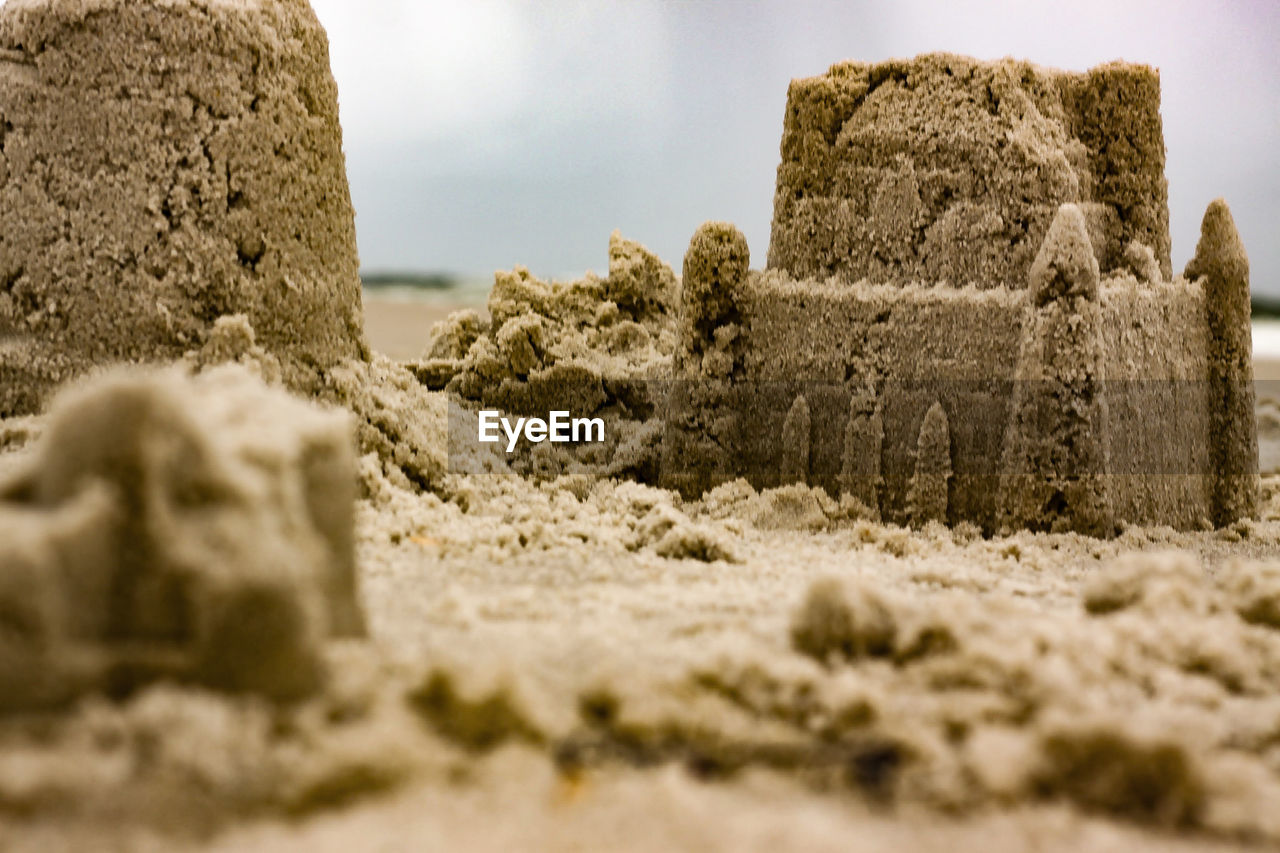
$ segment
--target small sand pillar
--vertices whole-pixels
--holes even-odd
[[[935,402],[927,412],[923,420],[918,437],[914,472],[909,486],[908,504],[912,522],[921,527],[932,521],[946,524],[949,505],[949,486],[952,476],[951,441],[948,417],[940,403]]]
[[[1108,466],[1107,410],[1104,390],[1102,316],[1099,294],[1099,268],[1081,211],[1074,203],[1060,206],[1030,271],[1027,313],[1021,339],[1010,422],[1006,435],[1001,475],[1001,521],[1005,528],[1079,532],[1099,536],[1112,534],[1114,525],[1106,478]]]
[[[1184,271],[1187,278],[1202,278],[1205,290],[1209,340],[1209,373],[1212,419],[1210,458],[1212,467],[1211,520],[1219,527],[1256,515],[1259,492],[1258,446],[1252,360],[1249,261],[1229,208],[1221,198],[1211,202],[1204,216],[1196,254]]]
[[[858,500],[878,519],[880,510],[879,491],[881,484],[881,460],[884,436],[882,417],[876,406],[875,391],[871,389],[864,393],[855,392],[851,397],[844,437],[840,483],[844,493]]]
[[[170,360],[200,346],[216,318],[230,314],[246,315],[260,344],[280,358],[287,383],[304,390],[317,384],[317,373],[341,359],[362,354],[362,315],[355,234],[325,33],[305,0],[10,0],[0,8],[0,417],[40,407],[51,387],[97,363]]]
[[[676,369],[701,374],[700,358],[716,345],[717,329],[738,323],[741,318],[739,306],[741,288],[745,285],[749,268],[750,252],[745,236],[733,224],[722,222],[708,222],[701,225],[692,238],[684,259],[680,299],[679,343],[676,355]]]
[[[782,483],[786,485],[798,483],[808,486],[810,463],[811,437],[811,419],[809,407],[804,395],[800,394],[796,396],[784,420],[781,436],[782,470]]]
[[[663,441],[661,484],[693,497],[729,478],[734,469],[733,456],[740,414],[733,400],[744,390],[733,388],[731,381],[741,346],[741,300],[748,277],[750,253],[744,234],[728,222],[706,222],[694,233],[685,256],[679,301],[678,339],[673,359],[673,384],[668,398]]]

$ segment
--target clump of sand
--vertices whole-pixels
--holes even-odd
[[[641,553],[710,563],[739,561],[735,522],[698,516],[696,508],[685,507],[674,493],[633,482],[568,475],[543,483],[519,477],[489,475],[455,480],[446,498],[407,492],[386,479],[379,480],[376,492],[360,508],[361,540],[378,545],[412,543],[437,556],[462,557],[499,564],[532,553],[554,553],[566,548],[580,548],[603,559]]]
[[[609,276],[603,280],[591,275],[573,282],[542,282],[522,268],[497,274],[488,304],[489,320],[482,320],[475,311],[458,312],[434,328],[423,360],[409,366],[428,387],[444,390],[470,408],[489,408],[516,415],[546,416],[552,409],[568,410],[575,417],[599,417],[605,420],[605,442],[568,448],[545,444],[513,455],[513,470],[546,479],[568,473],[598,473],[656,483],[660,451],[661,427],[653,416],[663,400],[675,339],[675,303],[679,283],[670,268],[641,245],[613,233],[609,245]]]
[[[377,489],[376,481],[386,480],[402,489],[447,494],[453,474],[504,473],[508,462],[494,447],[474,442],[477,426],[473,412],[450,404],[445,394],[430,391],[404,366],[376,353],[365,359],[345,359],[318,373],[314,399],[349,411],[353,417],[356,446],[360,459],[360,480],[366,495]],[[256,332],[244,315],[230,315],[215,320],[204,346],[185,354],[182,364],[193,373],[214,370],[224,365],[237,365],[270,385],[280,386],[282,374],[279,358],[258,344]]]
[[[1167,826],[1193,825],[1228,835],[1276,835],[1268,810],[1280,795],[1269,753],[1257,738],[1274,723],[1273,678],[1280,661],[1280,640],[1270,606],[1277,590],[1274,567],[1231,560],[1212,573],[1190,552],[1130,554],[1090,574],[1076,606],[1046,609],[1004,597],[946,593],[906,597],[869,578],[830,578],[814,583],[792,621],[792,643],[798,651],[823,662],[834,684],[842,672],[852,672],[880,713],[864,712],[856,727],[862,737],[878,736],[898,745],[900,789],[944,803],[973,809],[978,802],[1064,798],[1084,809]],[[809,714],[821,714],[822,701],[808,700]],[[925,766],[921,779],[911,782],[912,766]],[[750,685],[768,676],[749,671]]]

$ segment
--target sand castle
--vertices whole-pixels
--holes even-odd
[[[354,228],[326,37],[308,4],[291,0],[187,0],[145,4],[126,0],[9,0],[0,10],[0,417],[39,411],[52,387],[94,365],[120,361],[167,361],[200,347],[221,315],[245,314],[263,347],[279,358],[288,385],[313,391],[318,370],[363,352],[361,302]]]
[[[949,55],[926,55],[910,61],[838,64],[821,77],[793,81],[788,95],[767,270],[749,271],[747,241],[730,224],[708,223],[694,235],[685,259],[680,325],[663,445],[662,482],[692,496],[739,476],[762,488],[802,481],[859,503],[871,514],[899,523],[970,522],[987,531],[1026,528],[1108,535],[1121,523],[1170,525],[1182,529],[1228,524],[1254,514],[1258,495],[1247,258],[1225,203],[1210,204],[1195,257],[1183,276],[1172,276],[1158,74],[1150,67],[1116,63],[1073,74],[1010,61],[986,63]]]

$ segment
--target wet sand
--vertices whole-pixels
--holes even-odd
[[[483,309],[483,306],[460,301],[424,300],[381,294],[376,291],[365,290],[363,298],[365,333],[373,349],[395,360],[409,360],[421,358],[428,342],[432,325],[444,319],[452,312],[468,308]]]

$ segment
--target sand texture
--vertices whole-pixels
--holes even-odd
[[[289,385],[313,391],[316,369],[361,353],[360,295],[354,232],[326,36],[306,3],[290,1],[185,0],[172,3],[11,0],[0,9],[0,416],[35,412],[50,388],[96,363],[170,360],[202,344],[217,316],[245,313],[266,348],[279,356]]]
[[[1126,265],[1126,255],[1147,256],[1131,242],[1149,249],[1165,279],[1170,275],[1167,196],[1158,76],[1153,68],[1116,62],[1082,73],[1068,73],[1010,60],[988,63],[948,54],[932,54],[905,61],[836,64],[823,76],[793,81],[788,93],[768,265],[797,277],[897,283],[946,281],[954,285],[1026,287],[1026,275],[1060,203],[1075,202],[1085,210],[1102,272]]]
[[[779,187],[844,169],[856,140],[863,189],[823,187],[824,198],[877,205],[875,264],[850,279],[822,235],[862,240],[831,210],[780,203],[770,270],[751,271],[745,238],[730,223],[708,222],[694,234],[680,275],[637,242],[611,237],[608,277],[546,283],[522,269],[497,274],[486,312],[459,310],[406,344],[403,324],[363,344],[347,201],[322,35],[303,0],[10,1],[0,13],[0,109],[4,110],[3,258],[27,257],[0,297],[0,604],[0,850],[642,850],[1207,851],[1280,846],[1280,401],[1254,398],[1246,258],[1224,203],[1210,206],[1196,258],[1182,277],[1169,274],[1155,72],[1118,63],[1083,75],[937,56],[878,66],[847,64],[791,87]],[[527,446],[512,454],[476,441],[478,409],[544,415],[551,406],[604,419],[604,443]],[[923,265],[958,262],[952,250],[915,252],[996,217],[1027,230],[1009,252],[974,251],[980,288]],[[104,193],[113,186],[144,193],[175,188],[174,227],[136,231],[132,204],[58,206],[58,192]],[[166,128],[196,145],[180,171],[247,176],[239,215],[222,184],[194,192],[153,136]],[[92,179],[52,154],[21,160],[38,140],[104,159]],[[38,256],[14,223],[52,229],[58,210],[84,213]],[[246,268],[234,244],[250,220],[266,230],[257,270]],[[133,130],[90,143],[73,125],[112,117]],[[921,219],[948,180],[954,201],[934,228]],[[194,132],[204,122],[246,122],[233,136]],[[56,75],[107,75],[103,93]],[[152,303],[165,305],[173,327],[142,322]],[[919,139],[963,116],[971,132]],[[189,98],[168,124],[150,118],[176,99]],[[798,215],[824,226],[801,247]],[[172,71],[146,63],[174,51]]]
[[[592,274],[573,282],[543,282],[524,269],[498,273],[487,304],[487,318],[472,310],[458,311],[433,327],[424,358],[406,363],[425,387],[445,391],[464,408],[488,407],[519,415],[544,415],[552,409],[566,409],[576,417],[600,417],[607,423],[604,443],[577,446],[523,445],[510,461],[513,470],[547,480],[566,473],[631,477],[643,482],[657,482],[663,425],[659,414],[666,398],[677,331],[675,319],[677,280],[671,269],[647,249],[615,232],[609,240],[609,276],[602,280]],[[450,445],[451,458],[484,452],[472,434]]]

